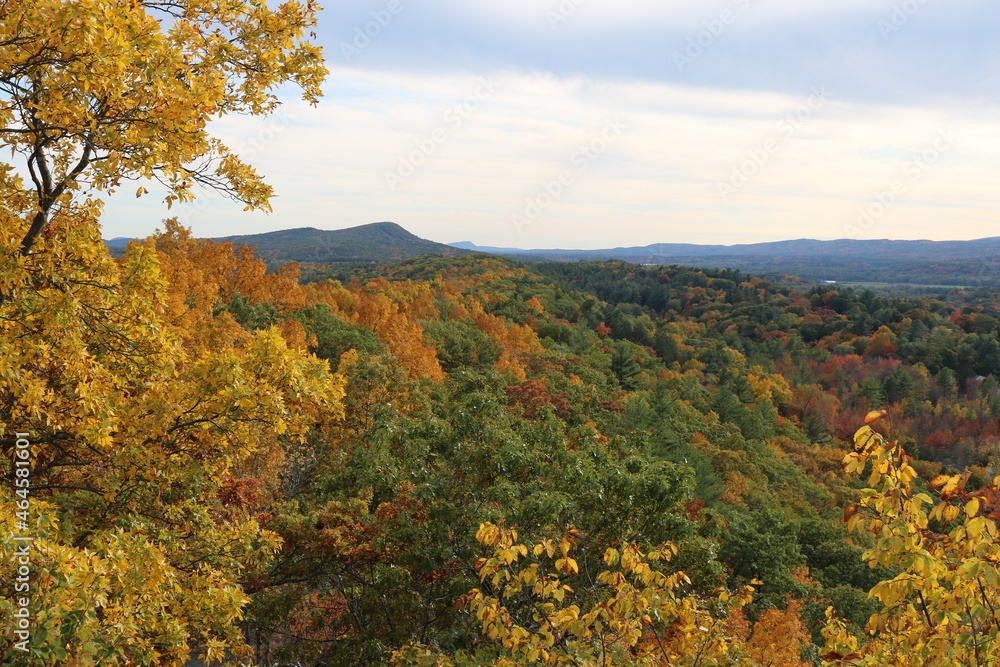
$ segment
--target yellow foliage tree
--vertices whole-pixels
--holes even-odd
[[[446,656],[427,647],[409,646],[395,653],[391,662],[396,666],[439,667],[548,665],[581,667],[731,665],[747,664],[739,639],[732,633],[726,616],[750,602],[753,588],[747,587],[734,593],[721,591],[713,601],[683,594],[683,587],[690,583],[684,573],[665,567],[678,551],[670,544],[646,552],[630,542],[604,552],[606,569],[595,576],[596,595],[577,605],[575,585],[590,586],[571,552],[581,535],[573,530],[559,540],[545,539],[531,547],[518,543],[518,531],[484,522],[477,532],[477,540],[493,552],[476,564],[484,587],[471,590],[463,599],[481,629],[483,644],[476,652]]]
[[[276,329],[248,333],[221,319],[200,319],[217,325],[214,340],[188,334],[217,296],[206,276],[192,283],[191,305],[172,298],[153,248],[133,247],[121,263],[112,262],[99,235],[100,193],[111,194],[127,179],[157,179],[167,188],[166,203],[190,199],[195,185],[210,187],[253,208],[267,208],[271,190],[258,175],[207,130],[209,119],[230,113],[264,115],[276,109],[276,88],[294,82],[313,103],[325,74],[319,49],[306,39],[318,8],[312,2],[252,0],[35,0],[0,2],[0,140],[21,165],[0,164],[0,437],[3,443],[2,473],[13,479],[13,446],[26,441],[26,485],[0,489],[0,513],[6,534],[32,539],[27,559],[31,637],[15,647],[8,632],[0,640],[0,660],[6,665],[179,665],[194,657],[216,664],[241,653],[242,575],[266,560],[278,543],[248,512],[232,512],[224,503],[236,472],[249,459],[302,436],[314,421],[338,414],[343,385],[323,362],[289,347]],[[5,597],[0,605],[0,624],[12,628],[15,602]],[[0,545],[0,558],[9,563],[23,544],[8,539]]]
[[[970,494],[963,489],[970,475],[940,476],[932,482],[937,494],[914,493],[912,486],[918,476],[902,448],[865,425],[854,436],[855,450],[844,458],[845,469],[852,474],[868,474],[868,488],[864,489],[859,503],[846,509],[845,520],[851,530],[869,532],[874,538],[874,545],[863,554],[872,566],[883,565],[899,574],[876,585],[869,594],[884,606],[867,623],[868,642],[850,635],[843,624],[828,611],[829,622],[824,632],[827,640],[824,664],[832,666],[871,666],[896,665],[900,667],[1000,666],[1000,534],[996,522],[1000,499],[1000,476],[991,485]],[[873,412],[866,421],[881,419],[885,412]]]
[[[0,3],[0,133],[5,147],[23,159],[23,172],[0,164],[0,192],[8,209],[28,222],[20,238],[20,252],[29,253],[58,215],[80,205],[91,213],[96,201],[77,201],[82,184],[96,192],[113,192],[126,178],[156,178],[168,188],[167,202],[190,199],[195,184],[214,188],[252,208],[267,208],[271,190],[248,165],[206,131],[210,118],[231,113],[267,114],[279,103],[273,91],[287,82],[299,84],[307,101],[316,102],[325,73],[319,49],[305,39],[315,20],[315,3],[290,0],[277,6],[264,0],[133,0],[32,0]]]
[[[30,448],[28,486],[0,489],[0,511],[6,534],[31,537],[30,576],[31,637],[25,653],[12,645],[10,632],[0,639],[0,658],[8,665],[173,665],[195,656],[212,663],[239,652],[242,642],[237,624],[246,597],[239,582],[247,571],[263,564],[279,545],[273,535],[261,529],[253,514],[228,512],[221,497],[232,474],[250,458],[279,445],[279,438],[301,438],[314,421],[339,414],[343,385],[320,360],[289,348],[275,329],[248,333],[240,346],[188,349],[163,321],[167,290],[151,247],[133,247],[120,264],[109,258],[93,220],[72,219],[60,236],[44,237],[27,256],[20,252],[25,220],[0,212],[0,257],[5,264],[0,282],[0,425],[5,453],[1,466],[5,477],[13,478],[13,440],[8,434],[26,433]],[[17,555],[18,541],[0,542],[0,558],[9,563]],[[0,623],[10,628],[13,607],[8,599],[0,607]]]

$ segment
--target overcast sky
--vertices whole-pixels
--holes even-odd
[[[389,219],[420,236],[442,242],[469,240],[481,245],[593,248],[666,242],[741,243],[797,238],[969,239],[1000,235],[1000,7],[995,0],[705,0],[355,0],[329,1],[318,31],[330,72],[321,104],[311,109],[290,93],[282,113],[268,119],[228,118],[215,124],[215,132],[255,164],[277,191],[273,214],[243,213],[240,206],[211,196],[168,212],[156,196],[111,198],[104,222],[105,237],[144,235],[175,213],[200,236],[247,234],[303,226],[336,229]]]

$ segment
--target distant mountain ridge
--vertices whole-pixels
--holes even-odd
[[[807,281],[872,282],[925,285],[970,286],[1000,286],[1000,236],[968,241],[892,240],[859,240],[843,239],[826,241],[803,239],[736,245],[713,245],[674,243],[592,250],[554,249],[525,249],[476,245],[468,241],[444,244],[420,238],[393,222],[378,222],[339,230],[325,230],[307,227],[258,234],[221,237],[211,240],[251,246],[271,267],[290,262],[309,264],[342,263],[385,263],[422,255],[451,256],[473,252],[501,255],[525,261],[558,261],[615,260],[638,264],[676,264],[709,268],[732,268],[756,275],[791,274]],[[113,254],[120,254],[129,239],[120,237],[106,241]]]
[[[388,262],[415,256],[430,254],[450,256],[462,254],[466,251],[418,237],[397,224],[390,222],[377,222],[340,230],[322,230],[310,227],[284,230],[259,234],[222,237],[210,239],[219,242],[231,242],[238,246],[245,244],[255,248],[259,256],[270,265],[291,262],[311,263],[334,262]]]
[[[323,230],[311,227],[296,228],[258,234],[217,237],[208,240],[219,242],[231,242],[238,247],[244,245],[255,248],[257,255],[272,266],[291,262],[308,263],[346,262],[379,263],[389,262],[416,256],[431,254],[451,256],[465,253],[465,251],[418,237],[393,222],[377,222],[340,230]],[[114,254],[121,254],[131,238],[117,237],[104,241]]]
[[[593,250],[496,248],[465,242],[451,244],[464,250],[497,254],[530,261],[560,261],[615,260],[641,264],[677,264],[710,268],[732,268],[753,274],[792,274],[811,281],[874,282],[927,285],[973,286],[1000,286],[1000,236],[968,241],[892,240],[861,240],[843,239],[826,241],[803,239],[727,246],[672,243]]]
[[[661,243],[639,246],[591,250],[561,249],[526,249],[480,246],[467,241],[449,244],[454,247],[472,251],[496,254],[542,256],[548,258],[563,258],[567,261],[586,259],[604,259],[661,258],[668,259],[692,257],[750,256],[867,256],[888,253],[897,257],[927,258],[932,252],[934,257],[955,259],[981,256],[984,250],[1000,251],[1000,236],[968,241],[894,240],[856,240],[848,239],[828,240],[800,239],[748,244],[714,245],[679,243]]]

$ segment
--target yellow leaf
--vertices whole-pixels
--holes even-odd
[[[960,511],[958,507],[954,505],[946,505],[943,510],[943,517],[945,521],[952,521],[956,519]]]
[[[978,498],[972,498],[966,505],[965,510],[968,517],[973,517],[977,515],[979,511],[980,507],[980,502]]]

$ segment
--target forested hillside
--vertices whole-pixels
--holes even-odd
[[[52,242],[52,275],[71,277],[58,289],[16,271],[5,275],[4,338],[0,415],[6,433],[29,432],[38,447],[31,472],[35,619],[30,659],[3,638],[4,664],[182,664],[194,656],[213,664],[239,657],[255,665],[736,665],[881,664],[902,650],[918,664],[993,664],[998,551],[992,471],[998,448],[998,317],[996,300],[988,293],[952,293],[944,300],[902,300],[827,288],[793,292],[732,271],[601,263],[534,265],[488,256],[422,257],[371,268],[349,280],[301,280],[293,265],[269,274],[250,250],[198,239],[172,222],[165,231],[112,261],[96,235],[70,237],[74,249]],[[11,484],[4,493],[5,523],[17,517]],[[13,481],[13,439],[5,441],[4,474]]]
[[[843,239],[824,241],[805,239],[737,245],[707,245],[672,243],[659,243],[638,247],[621,247],[602,250],[527,250],[515,248],[482,247],[466,242],[451,244],[456,248],[502,255],[526,261],[551,261],[570,262],[594,260],[612,260],[651,265],[673,264],[706,268],[734,268],[757,275],[789,274],[811,282],[833,281],[927,286],[946,285],[961,287],[997,287],[1000,274],[996,259],[1000,238],[994,237],[967,241],[932,241],[856,239]]]
[[[218,242],[231,242],[237,245],[249,245],[270,265],[275,266],[291,262],[386,262],[419,255],[434,254],[449,256],[461,254],[465,251],[417,237],[396,224],[389,222],[379,222],[343,229],[326,231],[313,228],[292,229],[253,235],[228,237],[213,239]]]
[[[274,191],[249,162],[267,144],[284,181],[317,188],[295,204],[318,210],[345,193],[364,208],[363,158],[381,153],[355,136],[377,118],[412,151],[406,128],[425,115],[414,93],[382,106],[375,85],[416,75],[364,78],[361,67],[338,67],[335,98],[367,97],[343,117],[350,141],[322,139],[327,128],[303,115],[280,140],[276,122],[247,137],[245,120],[271,118],[294,88],[307,106],[319,103],[326,74],[314,0],[38,0],[0,3],[0,554],[0,664],[12,667],[809,667],[1000,667],[1000,436],[1000,295],[987,290],[903,299],[833,287],[789,289],[732,270],[618,263],[534,264],[465,252],[418,238],[389,222],[329,233],[307,228],[257,236],[258,249],[196,238],[174,218],[143,241],[103,243],[105,203],[115,191],[164,197],[119,227],[136,235],[165,208],[222,196],[250,210],[270,211]],[[996,286],[995,239],[948,244],[929,262],[912,242],[833,242],[852,251],[842,277]],[[477,143],[473,159],[441,159],[447,213],[466,229],[495,205],[454,196],[487,191],[455,185],[532,174],[529,162],[484,162],[490,143]],[[568,106],[487,104],[479,89],[444,114],[506,108],[502,142],[532,145],[530,115]],[[785,265],[754,252],[750,266],[826,279],[825,242],[780,243]],[[355,56],[404,8],[391,1],[356,27]],[[617,117],[571,160],[585,171],[625,124]],[[962,177],[963,189],[939,203],[944,216],[986,207]],[[623,179],[608,187],[580,185],[603,196],[601,226],[622,207]],[[432,199],[389,200],[379,184],[376,205],[437,216]],[[450,142],[452,126],[415,141],[422,162],[447,137]],[[604,165],[638,164],[632,183],[650,182],[652,163],[624,155]],[[552,203],[579,175],[566,170],[543,190]],[[747,248],[685,258],[725,262]],[[745,226],[764,208],[724,213]],[[614,93],[630,116],[636,99]],[[282,142],[308,131],[309,145]],[[541,124],[545,138],[570,135]],[[662,120],[676,137],[676,113]],[[204,207],[205,229],[220,229]]]

